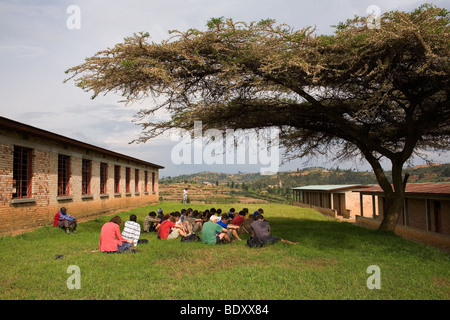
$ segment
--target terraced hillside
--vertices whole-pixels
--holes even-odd
[[[265,200],[247,197],[235,194],[231,189],[225,186],[221,185],[198,183],[168,183],[160,184],[159,189],[160,200],[170,202],[181,202],[183,195],[183,189],[187,187],[190,203],[218,203],[216,202],[225,203],[267,203],[267,201]]]

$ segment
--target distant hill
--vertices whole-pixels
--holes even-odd
[[[211,197],[223,200],[240,197],[243,202],[247,199],[259,199],[272,202],[283,202],[290,201],[292,193],[290,189],[297,186],[328,184],[378,184],[373,172],[361,172],[352,170],[330,169],[319,167],[313,167],[293,171],[279,172],[274,175],[262,175],[258,173],[242,173],[232,174],[212,172],[204,172],[174,177],[168,177],[160,179],[160,194],[167,199],[175,197],[175,193],[179,199],[183,186],[190,186],[192,197],[205,202],[209,202]],[[410,173],[409,183],[440,182],[450,182],[450,164],[433,164],[429,165],[422,165],[411,168],[405,168],[404,172]]]

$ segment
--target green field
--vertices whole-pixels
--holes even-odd
[[[105,216],[79,224],[78,233],[67,235],[60,229],[47,226],[30,233],[0,238],[0,300],[21,299],[137,299],[160,300],[239,300],[358,299],[419,299],[448,300],[450,296],[450,257],[448,253],[432,247],[406,240],[394,235],[387,235],[325,217],[313,210],[279,204],[247,205],[251,212],[262,206],[275,236],[299,242],[298,246],[279,243],[262,248],[248,248],[244,241],[223,245],[207,245],[200,243],[184,243],[179,240],[158,240],[155,233],[142,234],[141,238],[149,239],[149,244],[138,245],[139,253],[107,254],[98,252],[98,244],[101,226],[112,216]],[[131,213],[136,214],[141,223],[148,212],[162,207],[165,213],[184,208],[180,203],[163,203],[156,205],[144,207],[119,214],[125,222]],[[72,274],[67,272],[69,266],[77,266],[80,271],[80,289],[69,289],[67,283]],[[370,266],[378,266],[380,289],[369,289],[366,281],[377,274],[367,271]],[[192,208],[202,210],[213,206],[226,211],[233,206],[240,211],[242,204],[210,205],[190,204]],[[57,254],[64,255],[64,259],[54,259]]]

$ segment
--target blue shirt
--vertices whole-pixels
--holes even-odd
[[[216,223],[221,226],[223,226],[221,227],[226,229],[228,225],[228,224],[224,222],[221,220],[220,220]],[[217,234],[219,234],[218,232]]]

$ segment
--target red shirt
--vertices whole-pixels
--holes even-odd
[[[238,215],[235,216],[232,221],[232,224],[238,226],[244,221],[244,216],[238,214]]]
[[[107,222],[102,226],[99,244],[99,248],[101,252],[110,251],[117,251],[117,245],[121,246],[123,242],[129,242],[121,236],[120,229],[119,225],[113,222]]]
[[[175,225],[175,223],[174,223],[169,220],[166,220],[162,222],[158,230],[159,236],[160,234],[160,239],[164,240],[165,238],[166,240],[171,230]]]

